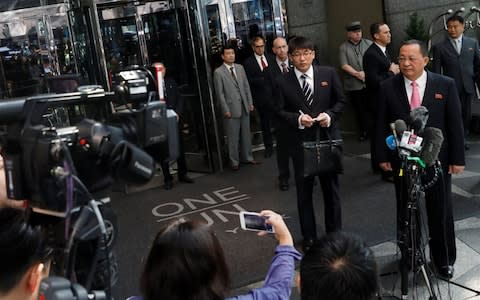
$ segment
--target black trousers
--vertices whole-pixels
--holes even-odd
[[[278,175],[279,180],[288,180],[290,177],[290,159],[291,155],[289,149],[289,141],[288,136],[285,131],[285,129],[278,125],[275,130],[276,142],[277,159]]]
[[[474,99],[474,94],[466,93],[465,91],[461,91],[459,94],[461,105],[462,118],[463,122],[464,130],[465,138],[469,132],[472,116],[472,102]]]
[[[273,137],[271,129],[272,125],[273,112],[272,111],[270,107],[266,106],[260,106],[255,108],[257,109],[259,115],[263,141],[265,148],[272,148],[273,144]]]
[[[368,119],[369,115],[367,105],[367,98],[366,89],[360,89],[362,90],[348,91],[348,95],[352,104],[356,117],[357,124],[357,128],[359,136],[363,136],[365,134],[369,131],[369,121]]]
[[[425,191],[425,200],[424,205],[419,205],[419,207],[425,207],[428,221],[428,232],[421,232],[425,237],[428,233],[431,258],[436,267],[440,267],[454,264],[456,259],[456,250],[454,226],[452,208],[451,181],[451,176],[448,172],[448,168],[444,167],[440,173],[436,183],[430,188]],[[406,217],[407,194],[406,190],[405,177],[399,177],[397,168],[394,175],[397,204],[397,233],[400,233],[404,226],[404,221]],[[433,177],[434,169],[430,167],[425,171],[427,172],[424,182],[429,181]],[[416,230],[424,230],[419,223]]]
[[[313,205],[313,184],[315,177],[303,178],[303,152],[300,145],[293,145],[291,148],[294,167],[297,196],[297,204],[302,234],[305,239],[317,239],[316,223]],[[341,206],[339,194],[339,183],[337,173],[325,176],[318,176],[322,190],[324,205],[325,230],[327,233],[341,230],[342,226]]]
[[[168,158],[168,142],[156,144],[146,147],[145,150],[156,162],[160,164],[165,182],[174,180],[172,176],[169,171],[169,161],[165,160]],[[180,120],[178,123],[179,147],[179,157],[177,158],[178,176],[180,177],[185,176],[187,172],[185,156],[185,151],[183,137],[182,138],[181,128],[183,128],[183,123],[180,118]]]

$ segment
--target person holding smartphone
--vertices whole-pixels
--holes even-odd
[[[129,300],[178,299],[217,300],[226,299],[229,283],[229,274],[223,250],[211,227],[204,223],[188,220],[182,218],[163,227],[155,238],[147,258],[141,277],[141,285],[142,297],[130,297]],[[229,300],[273,299],[289,299],[294,275],[294,261],[300,259],[302,255],[293,247],[293,239],[282,217],[278,214],[269,210],[264,210],[259,213],[274,230],[274,234],[279,243],[275,250],[275,254],[266,277],[263,287],[251,290],[248,294],[231,297]],[[257,235],[267,235],[267,231],[261,231]]]

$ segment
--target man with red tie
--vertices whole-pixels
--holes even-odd
[[[429,115],[426,126],[441,129],[444,138],[438,158],[441,164],[442,171],[434,184],[429,188],[425,188],[425,202],[428,219],[429,242],[432,261],[439,276],[449,279],[453,276],[453,267],[456,257],[455,237],[452,212],[451,175],[463,172],[465,163],[463,130],[460,103],[454,80],[448,77],[426,71],[425,67],[429,61],[428,52],[425,46],[420,41],[411,40],[403,43],[399,51],[399,65],[401,73],[381,83],[379,91],[376,137],[377,156],[380,168],[385,171],[393,171],[397,200],[397,222],[401,229],[405,218],[404,214],[407,197],[405,191],[405,177],[399,172],[401,160],[396,153],[388,149],[385,140],[387,136],[391,134],[390,124],[401,119],[405,121],[409,120],[411,110],[421,105],[428,109]],[[432,179],[434,171],[434,166],[427,167],[425,168],[426,180]]]
[[[254,52],[252,55],[245,59],[243,66],[245,70],[250,87],[254,105],[259,115],[262,134],[265,150],[264,154],[265,158],[271,157],[273,152],[273,141],[271,129],[272,116],[273,116],[271,100],[272,102],[271,78],[269,66],[275,63],[273,57],[265,52],[265,39],[261,36],[255,36],[252,41],[252,48]]]

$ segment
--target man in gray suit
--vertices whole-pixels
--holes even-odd
[[[458,15],[454,15],[447,19],[447,25],[448,37],[441,42],[434,45],[432,49],[433,55],[433,71],[437,73],[442,73],[447,76],[452,77],[455,81],[461,103],[463,124],[465,135],[467,135],[471,119],[471,107],[473,99],[476,95],[475,82],[479,75],[480,67],[480,53],[478,41],[463,35],[464,29],[464,18]],[[469,148],[465,142],[465,149]]]
[[[228,140],[228,146],[230,165],[234,171],[239,170],[239,163],[258,164],[253,158],[250,131],[250,119],[249,114],[254,108],[250,89],[244,68],[240,65],[234,63],[235,59],[235,51],[233,47],[228,45],[222,49],[222,58],[224,63],[214,71],[214,83],[217,99],[221,107],[225,120],[224,125]],[[240,151],[241,157],[239,157],[239,139],[240,141]]]

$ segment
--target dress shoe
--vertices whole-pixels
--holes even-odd
[[[239,165],[232,165],[231,168],[233,171],[238,171],[239,169]]]
[[[180,177],[178,178],[180,182],[190,183],[194,183],[194,180],[187,175],[180,175],[182,176],[178,176]]]
[[[164,189],[167,190],[169,190],[173,188],[173,181],[171,180],[167,180],[169,181],[165,181],[164,185]]]
[[[289,185],[288,180],[284,179],[280,179],[279,183],[279,187],[281,191],[285,191],[289,190]]]
[[[437,275],[442,279],[448,280],[452,278],[454,273],[454,267],[450,265],[446,265],[448,266],[443,266],[438,268],[437,271]]]
[[[265,147],[264,156],[266,158],[270,158],[272,156],[273,152],[273,148],[271,147],[267,147],[266,149]]]
[[[305,253],[314,245],[315,241],[315,239],[304,239],[302,246],[303,252]]]

